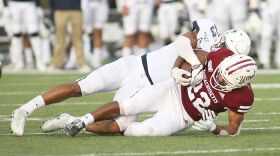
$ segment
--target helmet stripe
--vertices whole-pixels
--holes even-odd
[[[247,60],[240,61],[236,63],[231,65],[232,66],[227,67],[226,70],[228,70],[233,67],[239,64],[249,61],[251,61],[251,59],[245,59]]]
[[[233,70],[229,71],[228,75],[229,73],[229,75],[238,70],[244,67],[251,66],[251,65],[255,65],[255,63],[250,63],[248,64],[247,64],[240,66],[237,68]]]

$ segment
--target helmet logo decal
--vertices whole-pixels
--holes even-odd
[[[209,72],[213,72],[212,61],[211,59],[208,63],[208,70]]]
[[[256,73],[254,71],[254,74],[249,76],[242,76],[240,82],[241,83],[243,83],[253,78],[253,76],[254,78]]]

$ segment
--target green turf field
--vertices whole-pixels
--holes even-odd
[[[90,155],[94,156],[107,155],[129,156],[136,155],[210,155],[220,156],[237,155],[245,156],[252,155],[263,156],[271,155],[280,156],[280,93],[280,74],[258,74],[254,81],[255,101],[253,108],[246,116],[242,129],[241,137],[217,137],[212,134],[204,132],[198,132],[191,129],[182,132],[168,137],[126,137],[118,135],[114,136],[91,134],[83,132],[74,137],[69,137],[65,135],[60,131],[50,134],[43,134],[40,130],[40,126],[45,119],[51,118],[55,117],[61,113],[66,112],[76,115],[82,115],[111,100],[114,93],[110,93],[98,94],[94,96],[72,99],[56,105],[46,107],[34,112],[26,123],[25,134],[23,137],[16,137],[11,135],[10,130],[10,115],[12,111],[27,101],[53,86],[80,78],[82,75],[69,74],[47,75],[25,74],[4,74],[0,80],[0,155],[29,155],[33,156],[44,155],[81,155],[85,156]],[[226,114],[219,114],[218,123],[222,124],[226,124],[227,120]],[[146,118],[149,114],[145,114],[141,118]]]

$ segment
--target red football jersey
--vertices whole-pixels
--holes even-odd
[[[201,114],[204,110],[209,109],[213,110],[217,113],[226,111],[228,109],[234,112],[243,114],[249,111],[252,106],[254,99],[254,95],[252,90],[250,84],[248,86],[236,89],[230,92],[222,92],[214,89],[210,84],[210,78],[216,68],[220,63],[222,61],[227,57],[234,54],[234,53],[226,48],[222,48],[218,50],[208,54],[206,63],[205,63],[203,72],[204,76],[202,83],[194,87],[192,86],[181,86],[181,96],[183,105],[187,113],[196,121],[200,120],[202,116]]]

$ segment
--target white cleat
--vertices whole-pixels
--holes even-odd
[[[75,117],[69,114],[65,113],[62,114],[56,118],[48,120],[45,121],[41,127],[42,132],[47,133],[53,132],[60,129],[62,129],[66,126],[65,125],[71,124],[70,123],[77,119],[77,117]]]
[[[13,133],[13,135],[20,136],[22,136],[24,132],[24,129],[25,123],[29,115],[29,113],[25,110],[19,109],[17,109],[13,111],[12,116],[11,125],[11,129]]]

